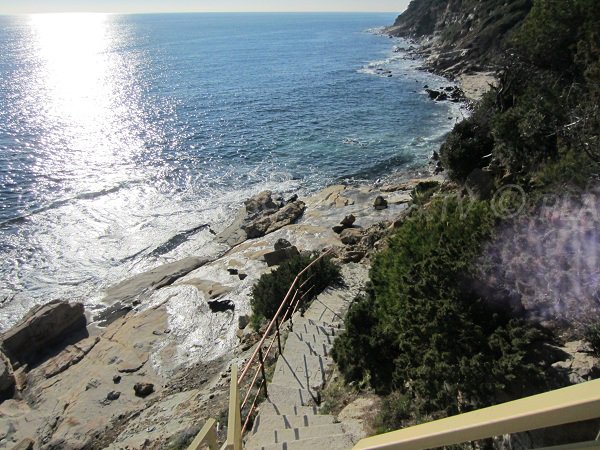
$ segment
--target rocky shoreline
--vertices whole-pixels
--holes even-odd
[[[157,268],[124,281],[106,290],[105,302],[113,306],[102,314],[100,323],[87,323],[82,304],[57,301],[34,309],[19,323],[2,335],[4,353],[0,362],[0,384],[4,401],[0,405],[0,447],[9,449],[21,443],[24,448],[64,449],[107,448],[156,449],[181,441],[196,433],[206,418],[218,416],[226,410],[229,382],[227,369],[232,362],[246,359],[258,338],[249,325],[251,289],[259,277],[288,256],[290,250],[274,245],[286,241],[300,251],[317,252],[333,247],[341,264],[362,261],[381,245],[385,236],[399,224],[410,207],[412,190],[421,182],[444,183],[442,176],[400,179],[396,183],[330,186],[301,200],[296,195],[286,200],[266,191],[247,200],[230,227],[216,237],[228,250],[216,258],[189,258]]]
[[[183,442],[196,433],[207,418],[224,414],[227,406],[230,364],[248,357],[259,337],[249,326],[251,288],[261,276],[295,251],[317,252],[334,247],[340,264],[355,263],[369,258],[410,209],[414,190],[421,184],[445,183],[436,152],[421,172],[400,174],[382,183],[329,186],[301,200],[295,195],[287,199],[269,192],[263,192],[246,200],[229,226],[214,238],[223,250],[213,257],[190,257],[152,269],[108,288],[103,301],[108,307],[94,318],[79,303],[55,302],[34,309],[20,322],[1,336],[5,354],[0,353],[0,387],[4,401],[0,404],[0,448],[70,449],[101,448],[157,449]],[[461,102],[474,98],[464,84],[460,88],[443,86],[427,89],[432,100]],[[291,248],[280,248],[280,242],[288,243]],[[15,335],[21,347],[14,347]]]

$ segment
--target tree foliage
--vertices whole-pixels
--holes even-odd
[[[484,299],[474,294],[469,276],[482,244],[491,235],[495,222],[490,206],[482,201],[466,208],[458,199],[435,199],[425,212],[408,219],[391,240],[389,248],[378,255],[371,270],[372,286],[367,296],[358,299],[350,309],[346,322],[346,330],[334,344],[333,356],[347,380],[367,380],[379,392],[386,393],[399,390],[409,397],[415,414],[452,414],[494,402],[496,393],[524,389],[523,382],[541,375],[534,361],[533,345],[541,336],[538,330],[517,319],[512,319],[489,309]]]
[[[469,171],[494,161],[506,173],[527,177],[549,164],[554,165],[565,155],[570,154],[573,161],[583,159],[572,154],[584,154],[591,162],[600,162],[600,8],[600,3],[593,0],[535,0],[532,9],[521,27],[513,34],[498,88],[477,106],[474,115],[457,125],[442,148],[442,162],[456,181],[465,181]],[[485,151],[492,156],[486,161],[480,160]]]
[[[262,319],[269,319],[273,318],[296,276],[318,256],[299,255],[284,262],[273,271],[262,275],[252,291],[251,305],[255,319],[253,323],[257,323]],[[311,267],[300,279],[300,285],[310,277],[309,286],[313,285],[311,298],[323,291],[329,284],[340,277],[340,268],[332,262],[331,258],[325,257]],[[308,302],[309,296],[304,300]]]

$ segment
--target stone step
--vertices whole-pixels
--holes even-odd
[[[316,426],[302,427],[287,429],[278,429],[258,432],[252,435],[246,444],[246,448],[258,448],[270,445],[293,441],[304,440],[314,438],[325,438],[334,435],[344,434],[345,431],[340,423],[333,423],[324,425]]]
[[[272,444],[267,446],[257,447],[245,447],[249,450],[348,450],[352,448],[354,444],[349,434],[340,434],[338,435],[333,435],[326,438],[321,437],[285,442],[278,444]]]
[[[333,344],[328,341],[316,341],[312,342],[301,337],[295,333],[290,333],[285,344],[285,349],[300,353],[305,353],[312,356],[321,356],[328,357]]]
[[[317,344],[324,344],[330,347],[332,346],[335,338],[334,336],[314,334],[299,332],[294,331],[288,335],[288,339],[294,335],[299,340],[306,343]]]
[[[339,295],[335,293],[324,293],[317,297],[311,304],[309,308],[305,311],[304,316],[306,318],[322,322],[323,323],[339,323],[343,322],[343,318],[350,302]]]
[[[319,415],[318,406],[302,406],[282,404],[278,404],[272,403],[268,399],[259,405],[259,413],[267,415],[289,415],[293,416],[314,415]]]
[[[281,385],[276,382],[267,384],[268,397],[271,402],[277,405],[302,406],[311,406],[316,404],[316,397],[312,395],[309,391],[298,387],[291,387],[287,385]]]
[[[329,415],[302,415],[296,416],[259,414],[256,418],[253,425],[250,437],[258,433],[264,434],[266,432],[270,432],[273,430],[281,430],[317,426],[328,425],[334,423],[334,417]]]
[[[273,378],[273,382],[283,386],[296,387],[312,391],[321,388],[324,384],[326,380],[326,372],[331,363],[331,359],[328,358],[300,353],[289,352],[286,347],[283,354],[278,358]]]
[[[321,322],[310,319],[302,318],[295,319],[293,325],[292,332],[308,334],[312,334],[318,336],[324,336],[333,337],[339,334],[339,328],[329,325],[324,324]]]

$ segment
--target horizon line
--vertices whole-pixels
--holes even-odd
[[[54,11],[20,12],[0,12],[0,16],[16,16],[42,14],[102,14],[125,15],[158,14],[371,14],[399,14],[399,11],[390,11],[378,10],[374,11],[354,10],[330,10],[286,11],[258,11],[254,10],[228,11],[195,11],[132,11],[128,12],[110,11]]]

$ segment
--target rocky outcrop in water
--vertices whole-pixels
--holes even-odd
[[[301,217],[307,206],[295,196],[286,201],[282,199],[273,199],[273,194],[269,191],[264,191],[252,197],[244,202],[244,207],[238,213],[234,221],[230,226],[217,236],[217,241],[230,246],[234,246],[239,244],[247,239],[252,239],[261,237],[278,230],[285,226],[293,223]]]

